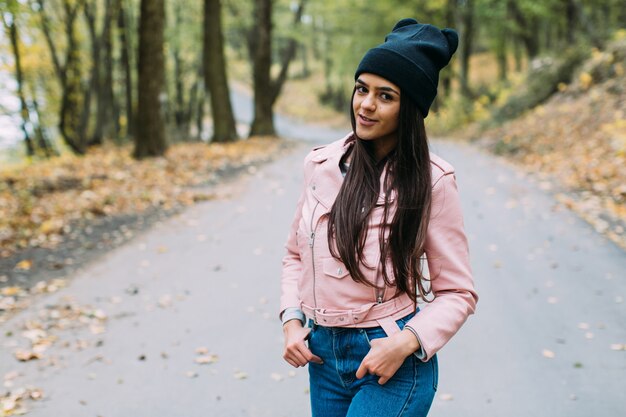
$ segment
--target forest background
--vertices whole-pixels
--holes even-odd
[[[441,75],[439,93],[426,125],[431,136],[474,142],[523,166],[537,175],[542,186],[620,245],[626,248],[626,8],[621,0],[402,0],[374,1],[342,0],[0,0],[0,130],[0,286],[27,285],[27,272],[63,270],[75,260],[48,254],[85,234],[100,233],[113,245],[132,237],[131,223],[159,213],[170,213],[194,202],[214,198],[202,185],[221,182],[223,177],[271,158],[292,145],[288,138],[277,139],[274,113],[299,119],[304,123],[350,129],[347,114],[353,82],[353,71],[365,51],[380,43],[398,19],[409,16],[442,27],[455,27],[462,41],[453,62]],[[230,98],[235,92],[252,98],[255,118],[249,125],[238,122]]]

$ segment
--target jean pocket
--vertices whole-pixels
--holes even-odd
[[[437,391],[438,387],[438,362],[437,355],[435,355],[430,359],[429,363],[430,362],[432,367],[433,383],[433,387],[434,391]]]
[[[387,337],[387,336],[385,332],[382,328],[383,327],[375,327],[373,328],[365,328],[361,330],[361,332],[364,336],[367,343],[367,344],[371,346],[371,340]]]

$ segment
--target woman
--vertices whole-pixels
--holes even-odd
[[[357,68],[351,109],[352,133],[337,142],[315,149],[304,159],[304,186],[286,246],[287,252],[283,260],[281,315],[285,340],[284,359],[294,367],[309,365],[312,417],[357,416],[426,416],[437,389],[437,352],[456,332],[474,310],[477,298],[473,285],[467,244],[453,166],[429,152],[424,122],[436,93],[439,71],[447,65],[458,44],[456,31],[418,23],[413,19],[403,19],[397,23],[383,44],[368,51]],[[422,269],[424,256],[427,260],[428,275]],[[421,311],[417,306],[418,300],[427,301]]]

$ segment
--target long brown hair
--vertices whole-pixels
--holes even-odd
[[[376,161],[372,142],[357,137],[355,115],[351,104],[350,111],[354,140],[351,163],[337,197],[330,212],[328,226],[328,242],[332,255],[344,263],[353,280],[374,287],[376,283],[368,282],[360,267],[374,269],[378,266],[366,265],[363,253],[367,237],[367,228],[371,214],[378,201],[382,176],[385,203],[380,228],[379,242],[381,257],[380,261],[384,281],[387,286],[394,285],[391,277],[395,277],[396,295],[406,292],[415,303],[419,294],[424,301],[431,290],[425,284],[421,266],[421,257],[424,253],[426,235],[431,208],[432,193],[430,155],[423,116],[407,95],[401,94],[400,103],[397,147],[380,161]],[[388,220],[391,204],[392,189],[396,195],[396,210],[390,224]],[[387,260],[391,260],[393,276],[387,269]]]

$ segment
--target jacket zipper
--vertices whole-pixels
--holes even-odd
[[[312,213],[311,217],[310,226],[311,232],[309,240],[309,246],[311,250],[312,267],[313,277],[313,288],[314,308],[317,309],[316,288],[316,281],[315,264],[314,249],[315,233],[317,228],[317,224],[313,225],[314,217],[317,208],[319,204],[319,200],[314,207]],[[317,325],[317,320],[314,312],[314,320]]]

